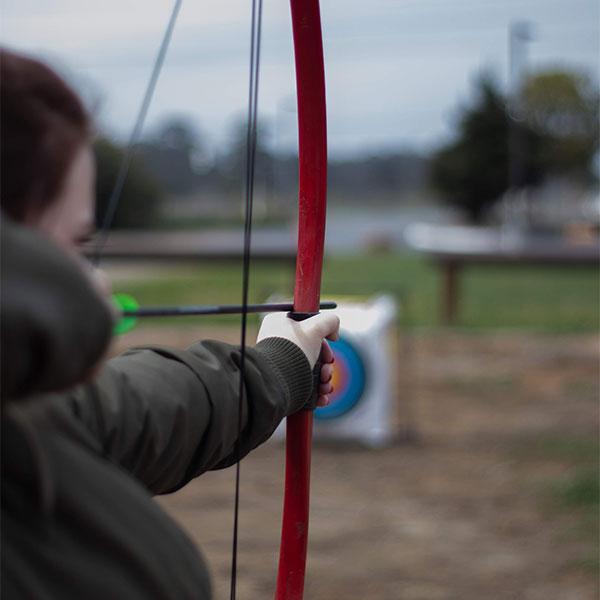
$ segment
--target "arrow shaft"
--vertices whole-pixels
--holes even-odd
[[[133,310],[124,310],[122,313],[123,317],[134,317],[138,318],[151,317],[201,316],[212,315],[240,314],[245,308],[241,305],[189,305],[190,306],[154,307],[143,307]],[[289,312],[293,310],[294,306],[290,303],[268,303],[264,304],[248,304],[245,309],[247,313],[280,312]],[[319,308],[322,309],[333,309],[337,307],[336,302],[321,302]]]

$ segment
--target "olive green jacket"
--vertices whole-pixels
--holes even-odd
[[[242,427],[238,437],[239,350],[219,342],[201,342],[184,351],[161,348],[133,350],[109,362],[96,381],[64,393],[37,397],[4,405],[2,424],[2,598],[173,599],[211,598],[207,567],[187,536],[153,499],[152,495],[173,492],[207,470],[227,467],[268,438],[283,418],[301,408],[310,394],[312,378],[307,360],[296,346],[285,340],[270,338],[247,352],[245,373]]]

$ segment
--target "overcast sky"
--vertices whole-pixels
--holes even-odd
[[[528,70],[557,66],[584,70],[597,79],[599,67],[599,0],[347,0],[322,0],[328,106],[329,140],[332,155],[406,147],[427,151],[451,135],[457,106],[469,100],[475,75],[485,67],[493,70],[504,87],[508,78],[508,28],[511,21],[524,20],[532,22],[534,39],[527,44]],[[100,98],[99,118],[104,127],[125,138],[133,123],[172,4],[166,0],[2,0],[1,34],[4,45],[43,57],[60,69],[91,97]],[[209,147],[218,148],[226,142],[234,117],[244,113],[247,95],[250,0],[186,0],[183,6],[147,122],[148,132],[165,116],[184,114],[195,120]],[[288,149],[295,144],[295,97],[291,30],[288,3],[284,0],[264,0],[263,43],[260,82],[259,112],[270,126],[274,145]]]

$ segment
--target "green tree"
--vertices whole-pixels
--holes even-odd
[[[113,228],[139,228],[150,227],[158,223],[158,211],[163,197],[163,193],[159,185],[144,168],[139,159],[134,156],[130,166],[125,184],[122,191],[112,225]],[[96,186],[97,203],[96,210],[96,222],[101,226],[114,187],[123,158],[123,149],[105,138],[101,137],[95,143],[95,150],[97,167]]]
[[[592,160],[598,151],[599,131],[599,104],[600,96],[597,87],[588,75],[557,70],[549,70],[538,73],[526,80],[521,94],[524,113],[530,127],[544,138],[540,159],[547,172],[574,177],[586,181],[593,180]]]
[[[247,124],[245,118],[239,117],[233,121],[230,131],[230,141],[226,152],[221,156],[220,165],[223,176],[229,189],[240,190],[244,188],[247,157]],[[256,144],[254,169],[256,185],[263,187],[272,175],[273,165],[273,158],[267,146],[270,134],[269,128],[266,122],[259,119],[256,131]]]
[[[542,172],[539,162],[540,135],[534,131],[525,123],[514,121],[510,124],[505,99],[494,80],[485,73],[477,82],[477,91],[475,103],[463,110],[459,118],[457,139],[435,153],[432,159],[430,175],[433,186],[449,204],[462,208],[472,222],[481,222],[487,209],[507,190],[509,183],[509,158],[508,147],[509,131],[512,126],[527,150],[521,158],[521,171],[520,184],[529,186],[537,184],[541,180]]]
[[[598,152],[598,88],[590,78],[578,73],[553,70],[537,73],[527,78],[517,97],[511,101],[511,112],[507,111],[507,101],[491,78],[485,75],[478,80],[475,104],[462,110],[458,123],[456,139],[434,154],[430,174],[433,185],[447,202],[463,209],[473,222],[481,222],[488,208],[506,192],[510,185],[517,188],[533,187],[552,177],[560,176],[585,184],[594,181],[593,161]],[[509,162],[512,162],[512,175],[509,175]]]
[[[206,169],[204,163],[206,159],[200,135],[192,121],[185,117],[179,116],[173,116],[164,121],[153,138],[145,142],[140,149],[140,155],[145,165],[168,194],[181,195],[189,194],[197,190],[202,184]]]

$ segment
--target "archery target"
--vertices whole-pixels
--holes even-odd
[[[325,407],[321,407],[315,410],[315,418],[320,420],[335,419],[353,410],[362,398],[366,382],[366,371],[364,363],[357,348],[347,339],[341,338],[335,342],[329,342],[334,353],[335,359],[332,383],[335,391],[330,395],[330,404]]]
[[[394,379],[397,375],[395,344],[397,332],[395,326],[398,308],[394,298],[384,295],[365,300],[355,300],[351,298],[338,299],[338,307],[336,311],[341,320],[340,340],[331,343],[335,356],[333,381],[334,389],[328,406],[317,408],[314,414],[314,439],[326,441],[354,441],[369,447],[381,447],[391,442],[396,434],[396,392],[398,386]],[[285,426],[283,422],[272,437],[276,440],[285,439]]]

